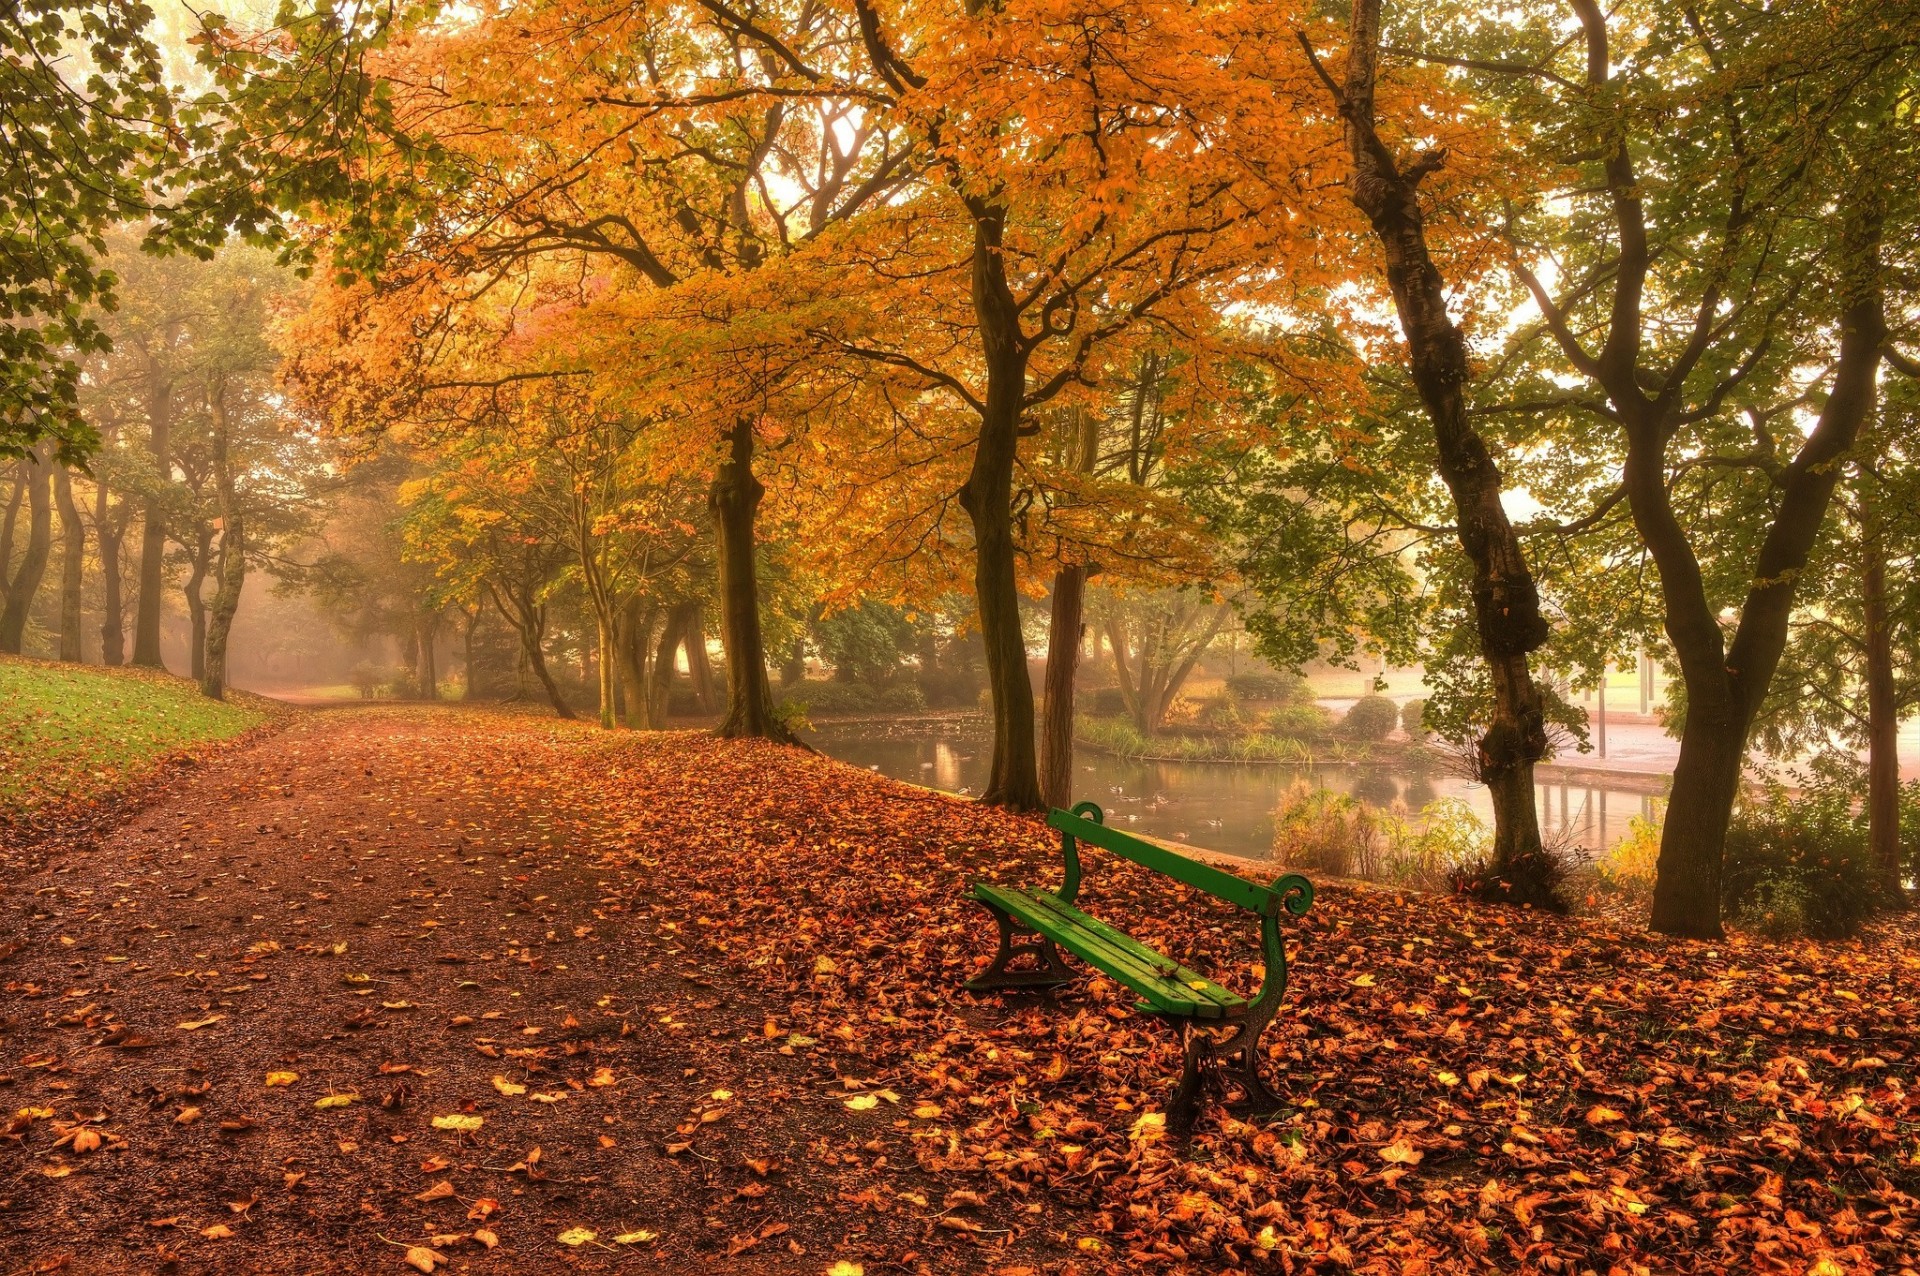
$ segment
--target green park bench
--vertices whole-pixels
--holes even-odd
[[[1063,948],[1139,995],[1138,1009],[1176,1021],[1185,1040],[1183,1071],[1167,1110],[1167,1128],[1181,1133],[1191,1128],[1200,1087],[1222,1074],[1242,1091],[1241,1102],[1269,1112],[1279,1107],[1279,1100],[1258,1076],[1258,1041],[1277,1011],[1286,987],[1286,956],[1278,919],[1283,909],[1297,918],[1309,910],[1315,893],[1311,882],[1297,874],[1285,874],[1269,888],[1106,826],[1100,806],[1084,801],[1069,811],[1051,810],[1047,824],[1061,833],[1065,875],[1059,891],[972,882],[968,895],[991,910],[999,926],[999,948],[989,969],[965,985],[975,991],[1053,987],[1072,980],[1057,951]],[[1079,845],[1097,846],[1259,916],[1265,976],[1259,992],[1250,1001],[1170,959],[1144,943],[1074,907],[1082,875]],[[1012,969],[1012,962],[1026,955],[1036,959],[1033,968]]]

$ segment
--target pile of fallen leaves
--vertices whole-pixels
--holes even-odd
[[[1090,977],[1046,997],[974,995],[959,987],[992,953],[992,922],[961,894],[968,877],[1055,882],[1058,845],[1042,826],[789,750],[685,734],[618,737],[498,715],[373,711],[322,715],[205,769],[111,840],[82,839],[8,891],[1,1101],[8,1105],[0,1249],[86,1270],[543,1270],[1040,1271],[1773,1270],[1822,1276],[1914,1269],[1920,1185],[1920,936],[1907,924],[1847,945],[1679,944],[1615,925],[1494,910],[1444,898],[1331,885],[1290,933],[1291,992],[1266,1041],[1268,1080],[1288,1103],[1276,1119],[1250,1124],[1209,1107],[1189,1144],[1167,1138],[1159,1116],[1180,1060],[1176,1034],[1111,982]],[[1093,851],[1083,906],[1235,988],[1257,984],[1255,934],[1245,915]]]

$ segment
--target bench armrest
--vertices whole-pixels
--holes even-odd
[[[1063,830],[1061,834],[1061,845],[1064,868],[1063,882],[1058,897],[1069,904],[1075,901],[1082,876],[1082,868],[1075,837],[1070,833]],[[1104,824],[1104,813],[1096,803],[1086,801],[1076,804],[1070,813],[1096,824]]]

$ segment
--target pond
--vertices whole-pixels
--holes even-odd
[[[1416,771],[1401,763],[1296,765],[1132,761],[1083,747],[1076,752],[1074,798],[1100,803],[1111,825],[1250,859],[1271,858],[1274,807],[1293,784],[1304,782],[1386,806],[1401,802],[1411,812],[1441,798],[1461,798],[1490,828],[1491,806],[1484,786],[1435,767]],[[808,739],[826,755],[899,779],[955,793],[978,793],[985,785],[992,749],[983,723],[971,719],[823,722]],[[1633,816],[1654,819],[1661,801],[1649,777],[1573,775],[1546,767],[1537,794],[1543,832],[1551,841],[1599,853],[1623,838]]]

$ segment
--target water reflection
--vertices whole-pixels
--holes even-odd
[[[1491,804],[1484,786],[1438,771],[1414,771],[1393,764],[1297,766],[1132,761],[1083,750],[1075,761],[1075,798],[1100,802],[1112,823],[1147,834],[1253,858],[1268,858],[1273,840],[1272,810],[1286,791],[1299,781],[1354,795],[1382,807],[1400,803],[1413,812],[1441,798],[1459,798],[1491,825]],[[990,743],[971,726],[960,724],[875,722],[826,726],[811,741],[827,755],[900,779],[956,793],[974,793],[985,786],[991,759]],[[1537,787],[1536,797],[1543,833],[1549,841],[1594,852],[1606,849],[1626,835],[1632,817],[1655,818],[1658,801],[1648,782],[1624,778],[1614,787],[1586,778],[1551,778]]]

